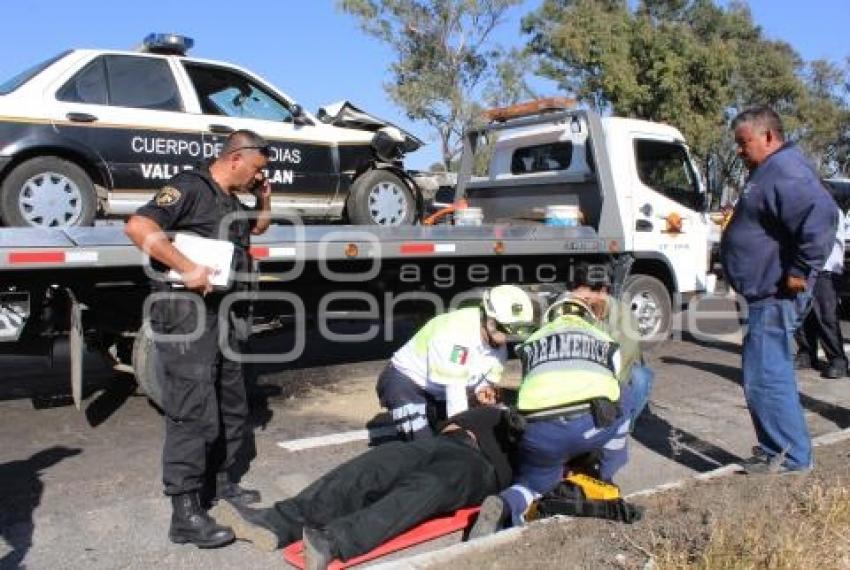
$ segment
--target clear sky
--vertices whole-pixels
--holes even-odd
[[[5,79],[30,65],[66,49],[77,47],[131,49],[150,31],[183,33],[195,39],[194,56],[231,61],[258,73],[313,112],[323,104],[347,98],[365,110],[405,127],[430,143],[409,157],[408,166],[423,169],[439,159],[438,147],[426,125],[411,123],[389,100],[382,88],[392,56],[388,49],[359,31],[352,18],[337,11],[333,0],[271,0],[248,2],[233,0],[146,0],[139,2],[124,0],[2,0],[0,78]],[[850,55],[850,0],[750,0],[755,22],[762,26],[768,37],[787,41],[806,59],[825,58],[840,62]],[[529,0],[514,10],[496,37],[501,43],[519,45],[523,40],[519,33],[520,16],[539,5],[541,0]]]

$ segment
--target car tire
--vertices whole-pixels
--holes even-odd
[[[132,352],[132,363],[135,377],[140,389],[155,406],[162,411],[162,388],[157,370],[157,355],[154,343],[148,325],[142,325],[135,336]]]
[[[354,181],[348,203],[347,212],[350,223],[360,225],[397,226],[414,224],[416,217],[416,204],[413,196],[406,183],[390,171],[384,170],[371,170],[366,172]]]
[[[633,275],[627,279],[623,288],[622,299],[630,308],[636,319],[640,340],[641,347],[646,350],[651,350],[667,339],[670,335],[672,320],[672,303],[669,291],[661,281],[648,275]]]
[[[85,171],[76,164],[57,157],[39,157],[25,161],[14,168],[2,183],[2,195],[0,195],[0,216],[5,226],[46,227],[89,226],[93,224],[97,210],[97,199],[94,185]]]

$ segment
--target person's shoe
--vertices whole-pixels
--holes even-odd
[[[219,472],[216,476],[216,490],[213,502],[223,499],[234,504],[243,505],[248,505],[258,503],[262,500],[259,491],[244,488],[236,483],[232,482],[226,472]]]
[[[480,508],[477,518],[468,535],[467,540],[473,540],[493,534],[503,528],[504,524],[508,519],[510,515],[510,511],[506,502],[499,495],[491,495],[486,497]]]
[[[804,474],[811,471],[811,466],[800,468],[794,468],[788,467],[785,463],[785,453],[770,456],[761,448],[757,446],[753,448],[753,456],[740,462],[740,464],[745,474],[750,475],[767,475],[771,474],[776,475]]]
[[[326,570],[330,563],[334,560],[335,556],[333,545],[330,538],[324,531],[315,528],[303,527],[303,550],[305,563],[304,570]]]
[[[837,379],[845,377],[847,374],[847,363],[842,360],[834,360],[825,368],[821,375],[823,378],[830,379]]]
[[[279,548],[280,540],[274,529],[264,516],[266,509],[254,509],[236,504],[233,504],[226,500],[220,500],[210,512],[216,521],[231,527],[236,538],[249,541],[258,549],[265,552],[272,552]]]
[[[810,355],[805,353],[798,353],[795,358],[794,364],[794,368],[799,370],[810,369],[814,369],[816,366],[816,362],[812,359]]]
[[[171,496],[173,511],[169,533],[169,537],[172,542],[179,544],[191,543],[200,548],[214,548],[226,545],[232,542],[235,538],[232,530],[228,527],[219,525],[201,507],[198,493],[188,493]]]

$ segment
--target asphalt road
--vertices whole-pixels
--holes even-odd
[[[159,466],[163,428],[161,417],[127,378],[116,378],[94,354],[86,362],[87,396],[82,412],[70,405],[64,355],[59,351],[53,369],[41,358],[2,356],[0,364],[0,568],[233,568],[279,568],[284,564],[278,554],[260,554],[242,542],[213,552],[171,544],[166,537],[171,508],[161,493]],[[712,340],[678,332],[648,357],[658,376],[649,408],[636,427],[631,460],[617,480],[626,493],[676,479],[748,456],[753,436],[740,385],[738,320],[722,313],[735,309],[726,299],[709,300],[702,317],[689,323],[685,312],[679,328],[714,333]],[[373,389],[375,378],[403,334],[394,342],[338,346],[311,339],[307,344],[308,357],[294,365],[256,367],[253,392],[254,456],[242,484],[262,490],[265,503],[292,494],[328,469],[368,448],[364,439],[294,451],[280,447],[277,443],[360,430],[379,412]],[[813,436],[850,426],[850,380],[826,381],[810,370],[800,374],[802,399]],[[262,338],[259,344],[270,351],[289,343],[284,334]],[[518,372],[515,360],[510,370]]]

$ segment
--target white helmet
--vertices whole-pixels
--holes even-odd
[[[570,292],[566,292],[562,294],[548,307],[543,316],[543,323],[547,323],[552,321],[561,316],[570,315],[578,316],[595,324],[599,321],[589,304],[583,299]]]
[[[532,300],[525,291],[515,285],[499,285],[484,292],[482,299],[482,307],[486,317],[493,319],[506,332],[510,334],[524,334],[530,331],[534,325],[534,313]]]

